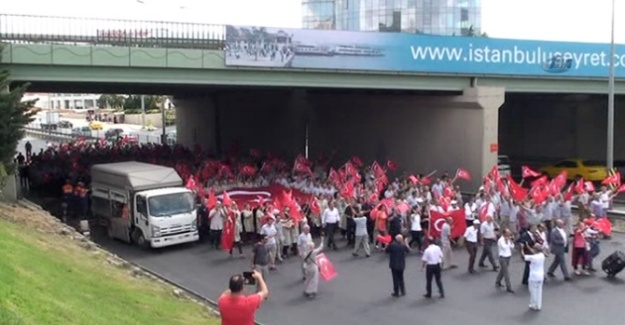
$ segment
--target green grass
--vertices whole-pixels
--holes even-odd
[[[68,238],[42,233],[10,223],[0,219],[0,325],[72,325],[76,324],[93,325],[212,325],[219,324],[219,320],[209,315],[205,308],[192,302],[174,297],[170,288],[147,279],[131,277],[126,270],[119,269],[107,263],[103,256],[85,251]]]

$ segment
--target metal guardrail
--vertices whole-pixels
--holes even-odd
[[[145,47],[196,49],[209,49],[218,50],[224,48],[226,25],[173,22],[86,18],[22,15],[0,14],[0,41],[15,43],[38,44],[85,44],[99,46]]]
[[[82,137],[83,138],[88,141],[95,141],[104,138],[107,131],[103,130],[98,130],[82,131],[79,133],[75,133],[72,129],[64,128],[57,128],[56,130],[44,129],[38,124],[31,124],[28,126],[24,127],[26,134],[34,137],[61,142],[70,142]],[[126,135],[136,138],[139,143],[156,143],[161,144],[161,135],[155,135],[136,133],[131,132]],[[176,145],[176,139],[168,138],[166,143],[171,146]]]

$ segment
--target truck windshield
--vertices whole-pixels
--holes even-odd
[[[190,192],[185,192],[183,193],[177,193],[155,196],[148,198],[149,213],[151,216],[160,217],[191,212],[195,207],[193,196]]]

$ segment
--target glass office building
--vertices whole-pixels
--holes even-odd
[[[302,0],[303,28],[312,29],[328,29],[362,31],[403,32],[443,35],[472,35],[481,33],[481,0]]]

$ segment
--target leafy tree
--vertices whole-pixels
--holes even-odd
[[[103,94],[98,98],[97,102],[97,106],[100,108],[120,108],[124,107],[125,97],[114,94]]]
[[[23,96],[27,88],[27,84],[17,86],[11,89],[10,75],[8,71],[4,70],[0,72],[0,165],[3,165],[8,173],[12,172],[13,157],[14,157],[18,142],[24,137],[24,127],[32,121],[36,112],[32,109],[37,100],[26,101],[22,101]]]

